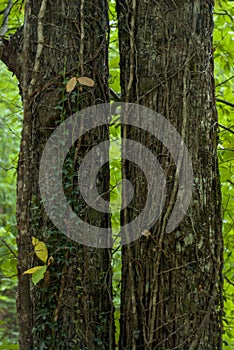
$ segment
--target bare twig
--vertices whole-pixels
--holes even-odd
[[[234,283],[227,278],[229,277],[224,276],[224,278],[227,282],[233,286],[234,286]]]
[[[215,86],[218,87],[226,83],[234,78],[234,75],[232,76],[220,83]]]
[[[229,128],[225,126],[220,124],[221,123],[217,123],[219,127],[220,127],[225,130],[233,134],[234,134],[234,131]]]
[[[234,104],[225,100],[224,100],[217,98],[216,97],[216,101],[227,105],[233,108],[234,108]]]
[[[116,102],[121,102],[121,98],[113,89],[109,87],[110,94],[112,99]]]
[[[15,258],[17,259],[17,255],[15,253],[5,240],[1,238],[1,240],[3,243],[11,253],[14,257]]]
[[[18,169],[15,167],[6,168],[0,165],[0,168],[5,171],[7,172],[13,169]]]

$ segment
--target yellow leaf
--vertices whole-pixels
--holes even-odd
[[[39,241],[37,238],[33,237],[32,238],[32,245],[33,243],[35,253],[39,259],[45,263],[47,263],[46,262],[48,258],[48,251],[46,246],[44,242]]]
[[[39,270],[42,270],[40,269],[44,268],[44,266],[36,266],[34,267],[29,269],[24,272],[23,274],[32,274]]]
[[[73,77],[67,82],[66,87],[66,91],[69,92],[73,91],[77,83],[77,81],[76,77]]]
[[[37,238],[32,236],[32,242],[33,246],[37,246],[35,245],[38,244],[40,242]]]
[[[87,77],[81,77],[77,78],[77,80],[81,85],[90,86],[88,87],[93,87],[95,83],[93,80]]]

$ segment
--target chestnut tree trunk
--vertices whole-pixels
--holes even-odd
[[[47,140],[55,128],[67,118],[79,110],[89,106],[109,101],[107,52],[108,48],[108,9],[106,0],[80,1],[26,0],[24,25],[9,40],[3,39],[0,52],[1,58],[12,72],[17,76],[23,101],[24,117],[18,168],[17,197],[18,249],[18,274],[19,280],[17,302],[19,326],[19,342],[21,350],[64,349],[114,349],[112,292],[111,288],[111,250],[87,247],[71,240],[57,230],[48,218],[41,200],[38,181],[40,159]],[[77,192],[77,185],[74,173],[77,169],[82,158],[91,147],[108,138],[108,127],[91,131],[87,138],[83,137],[71,150],[64,164],[64,186],[66,195],[74,209],[81,210],[86,206]],[[53,262],[48,268],[47,277],[36,285],[32,284],[30,275],[23,273],[28,269],[43,263],[34,255],[31,239],[32,235],[45,243]],[[76,87],[70,94],[66,90],[66,83],[71,77],[87,76],[95,82],[94,87]],[[84,209],[82,219],[91,216],[94,224],[101,227],[107,225],[110,221],[109,215],[102,213],[94,214]],[[100,193],[109,191],[109,167],[103,167],[99,173]]]
[[[165,172],[167,183],[167,197],[161,217],[148,232],[143,233],[142,237],[122,248],[122,281],[119,350],[146,350],[187,349],[212,350],[222,348],[221,336],[222,332],[222,281],[221,276],[222,262],[221,203],[219,175],[217,161],[217,116],[214,91],[212,35],[213,27],[213,1],[199,1],[181,0],[169,1],[161,0],[157,1],[117,0],[120,52],[121,84],[123,101],[137,103],[150,108],[159,113],[171,123],[181,135],[191,156],[194,174],[192,199],[186,214],[178,226],[170,234],[165,231],[177,196],[184,194],[178,191],[175,166],[170,153],[163,144],[149,133],[132,126],[122,127],[123,136],[134,140],[146,146],[156,156]],[[128,207],[122,212],[121,225],[131,222],[142,209],[147,197],[147,185],[143,172],[133,163],[125,161],[123,167],[123,176],[131,181],[135,189],[135,195]]]

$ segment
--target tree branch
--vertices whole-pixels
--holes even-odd
[[[9,0],[7,6],[3,11],[3,20],[0,30],[0,36],[4,36],[8,30],[8,19],[11,9],[13,5],[13,4],[12,0]]]
[[[229,128],[225,126],[218,123],[218,126],[227,131],[233,134],[234,134],[234,131],[233,131]]]
[[[119,96],[117,92],[116,92],[111,88],[109,87],[110,94],[110,98],[112,99],[116,102],[121,102],[121,96]]]
[[[20,80],[20,78],[22,70],[22,64],[23,60],[22,53],[23,31],[21,26],[16,32],[16,33],[11,36],[9,40],[5,39],[4,37],[0,36],[0,60],[5,63],[10,71]]]
[[[17,255],[15,253],[5,240],[1,238],[1,240],[3,243],[14,257],[15,258],[17,259]]]
[[[227,105],[233,108],[234,108],[234,104],[230,102],[217,98],[216,97],[216,101]]]
[[[224,275],[225,280],[230,284],[233,286],[234,286],[234,283],[228,279],[229,278]]]
[[[232,76],[220,83],[215,86],[218,87],[226,83],[234,78],[234,75]]]

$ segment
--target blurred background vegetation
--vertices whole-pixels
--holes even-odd
[[[223,298],[225,311],[223,316],[224,326],[223,349],[234,349],[234,217],[234,102],[233,98],[234,86],[234,1],[222,0],[216,2],[214,16],[215,25],[214,36],[215,77],[217,106],[219,117],[220,142],[218,151],[222,189],[223,207],[224,266],[223,274],[224,280],[224,291]],[[4,64],[0,62],[0,188],[0,331],[0,350],[11,350],[18,349],[17,340],[16,294],[17,278],[16,264],[17,260],[16,233],[15,206],[16,200],[16,183],[17,161],[19,149],[21,128],[23,117],[22,105],[16,78],[9,72]],[[115,0],[109,1],[110,9],[110,21],[111,31],[109,57],[110,79],[110,87],[118,94],[120,93],[119,76],[118,34],[116,19]],[[116,142],[120,137],[120,128],[113,124],[111,128],[111,138],[113,142],[110,152],[112,161],[110,165],[111,175],[111,184],[113,188],[111,199],[119,198],[120,189],[115,186],[121,180],[120,155],[120,143]],[[4,11],[11,2],[9,19],[7,24],[8,30],[6,36],[10,35],[23,23],[23,1],[0,1],[0,27],[4,24]],[[119,330],[118,324],[120,299],[121,263],[121,251],[115,248],[113,258],[114,283],[113,281],[116,324],[116,338],[118,338]],[[112,214],[112,224],[117,233],[119,223],[119,213]]]

